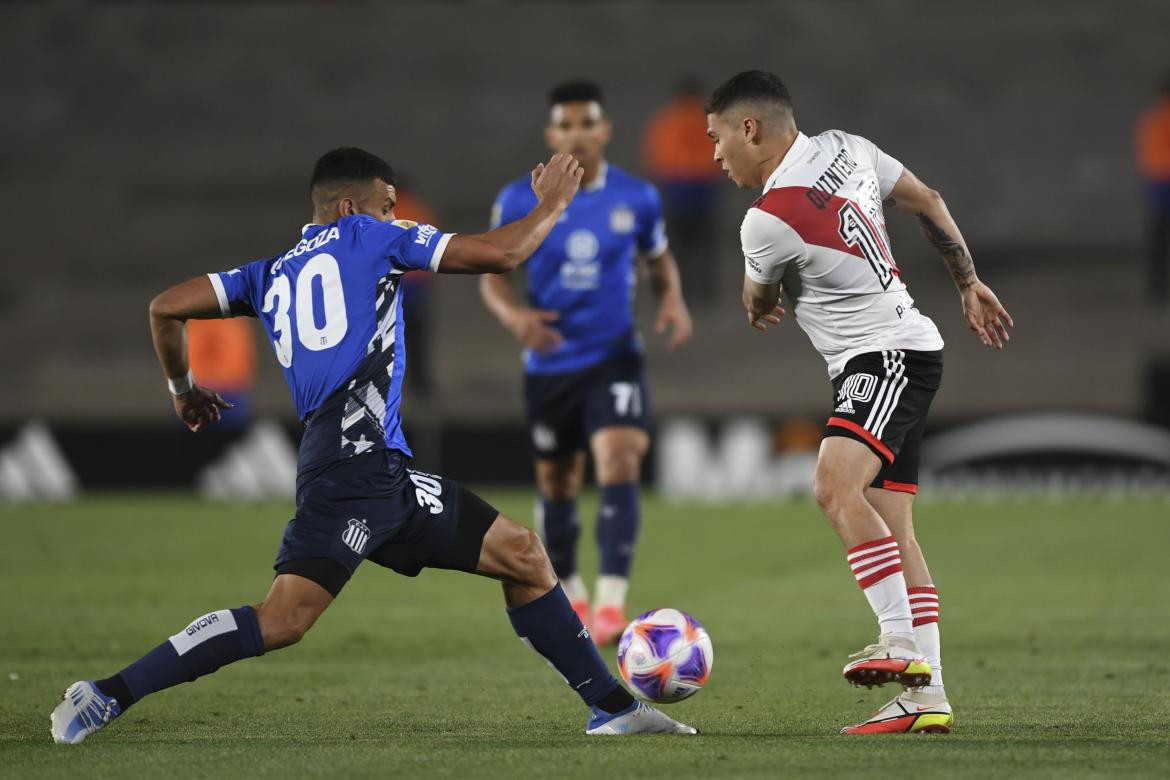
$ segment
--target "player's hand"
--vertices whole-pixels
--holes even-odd
[[[539,201],[543,203],[547,202],[562,209],[568,206],[578,190],[584,171],[579,162],[571,154],[559,153],[553,155],[547,163],[540,164],[532,171],[531,186]]]
[[[781,306],[777,305],[770,313],[758,316],[749,311],[747,314],[748,323],[754,328],[760,331],[766,331],[768,324],[777,325],[781,323],[781,317],[787,312]]]
[[[681,295],[675,293],[664,295],[659,304],[655,327],[657,333],[661,334],[668,333],[667,346],[669,350],[674,350],[690,339],[693,331],[692,319],[687,306]]]
[[[981,282],[977,281],[970,287],[962,291],[961,296],[964,316],[970,328],[985,346],[1001,349],[1009,339],[1009,329],[1015,326],[1009,313],[1005,310],[992,290]]]
[[[220,420],[222,410],[229,409],[233,406],[213,391],[196,385],[187,393],[172,397],[177,415],[191,431],[197,433],[203,430],[207,425]]]
[[[506,324],[509,330],[522,345],[539,353],[546,354],[554,351],[560,347],[563,342],[563,338],[559,331],[547,324],[558,321],[560,316],[559,312],[529,308],[517,308],[512,311]]]

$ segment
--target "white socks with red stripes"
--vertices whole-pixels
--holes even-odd
[[[919,648],[931,666],[932,673],[931,682],[925,690],[942,693],[943,689],[940,636],[938,623],[939,619],[939,601],[936,588],[932,586],[908,587],[908,593],[913,619],[913,630]]]
[[[881,635],[891,634],[911,639],[915,637],[910,606],[897,543],[893,535],[860,544],[848,550],[847,560],[879,623]]]

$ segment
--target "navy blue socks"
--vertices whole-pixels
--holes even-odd
[[[565,579],[577,572],[577,543],[580,532],[580,527],[577,515],[576,499],[556,501],[540,497],[541,519],[539,525],[550,561],[558,578]]]
[[[597,539],[600,551],[600,574],[629,578],[640,524],[639,485],[635,482],[601,487],[601,500],[597,528]]]
[[[124,711],[132,704],[150,694],[211,673],[223,666],[245,658],[264,654],[264,645],[255,611],[250,605],[235,609],[213,612],[201,617],[113,677],[95,682],[104,694],[115,697]]]
[[[573,610],[559,583],[550,591],[529,604],[507,610],[516,634],[548,661],[578,694],[587,705],[606,705],[602,708],[618,707],[617,711],[633,702],[632,698],[611,674],[588,633]],[[619,690],[626,695],[615,694]]]

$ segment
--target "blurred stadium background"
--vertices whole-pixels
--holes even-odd
[[[616,129],[610,159],[645,175],[644,128],[684,79],[710,86],[746,67],[769,67],[790,81],[802,129],[844,128],[867,135],[943,192],[973,248],[978,266],[1017,318],[1017,334],[1004,354],[985,353],[964,329],[948,276],[911,219],[890,218],[892,241],[921,308],[936,320],[947,341],[947,368],[932,420],[936,431],[1008,415],[1099,415],[1141,423],[1143,428],[1084,427],[1077,416],[1034,428],[1013,417],[1018,442],[1002,448],[961,441],[946,464],[1028,463],[1122,465],[1147,488],[1170,470],[1170,314],[1149,302],[1144,253],[1147,220],[1142,182],[1134,161],[1134,122],[1154,100],[1169,64],[1164,43],[1170,12],[1163,2],[1020,2],[988,12],[985,2],[671,3],[220,3],[36,2],[5,4],[0,36],[6,61],[20,64],[2,88],[8,118],[0,128],[3,207],[12,219],[3,247],[5,282],[0,288],[1,442],[17,442],[28,420],[43,420],[83,488],[185,485],[237,435],[220,432],[198,442],[177,428],[149,343],[145,306],[155,292],[177,280],[264,256],[285,245],[307,211],[306,182],[311,161],[326,148],[355,143],[386,156],[444,229],[482,231],[498,188],[544,157],[545,92],[555,80],[584,74],[605,86]],[[740,467],[758,452],[799,452],[811,445],[829,399],[823,364],[793,323],[762,338],[741,325],[737,225],[755,194],[719,187],[712,237],[682,268],[697,322],[694,343],[672,354],[646,331],[659,442],[646,476],[669,489],[703,462],[740,474],[737,490],[768,492],[766,476],[743,477]],[[474,279],[442,278],[423,291],[428,343],[410,354],[410,373],[428,374],[406,392],[405,413],[418,461],[476,483],[527,481],[518,348],[479,303]],[[285,386],[257,327],[250,413],[297,432]],[[10,496],[22,490],[10,458],[3,471]],[[662,444],[678,443],[673,461]]]
[[[0,763],[0,777],[164,775],[181,763],[190,776],[384,776],[389,765],[405,775],[508,776],[540,773],[775,777],[778,765],[800,774],[872,776],[873,761],[944,760],[951,776],[1165,775],[1169,717],[1165,561],[1170,483],[1170,308],[1151,285],[1148,182],[1135,159],[1135,128],[1170,74],[1170,5],[1159,0],[796,2],[55,2],[0,3],[0,207],[9,216],[0,255],[0,675],[0,750],[22,748]],[[644,550],[630,606],[677,605],[700,613],[716,642],[716,685],[681,708],[713,737],[648,764],[639,745],[604,751],[580,743],[578,713],[535,659],[523,658],[499,613],[496,590],[436,572],[416,581],[359,576],[311,644],[172,693],[67,758],[49,744],[44,716],[64,683],[125,661],[202,608],[262,594],[279,531],[289,514],[298,424],[271,349],[255,323],[202,340],[201,382],[233,394],[247,411],[236,425],[193,437],[177,423],[148,337],[147,302],[169,283],[276,253],[308,217],[307,179],[316,156],[338,145],[359,145],[385,156],[403,176],[413,209],[448,231],[484,231],[497,190],[542,159],[547,88],[577,75],[602,83],[616,128],[609,159],[641,175],[656,175],[645,153],[646,128],[685,82],[709,88],[734,71],[773,69],[790,84],[802,130],[841,128],[868,136],[945,195],[979,267],[1017,321],[1004,353],[985,351],[965,329],[949,276],[911,219],[889,218],[895,253],[918,302],[947,339],[946,368],[929,429],[919,536],[946,575],[948,679],[958,692],[959,728],[948,743],[848,743],[834,737],[846,699],[871,708],[830,685],[843,648],[871,627],[808,493],[813,456],[830,398],[824,363],[792,321],[761,336],[742,324],[737,226],[754,195],[721,183],[707,229],[673,235],[695,319],[695,340],[670,354],[650,329],[651,290],[639,292],[658,437],[648,464]],[[481,305],[474,278],[439,277],[412,290],[406,424],[420,466],[472,484],[525,523],[532,503],[517,346]],[[313,717],[280,686],[307,680]],[[789,659],[818,673],[787,681]]]

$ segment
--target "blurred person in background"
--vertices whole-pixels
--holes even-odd
[[[580,193],[527,265],[528,303],[518,302],[509,276],[482,276],[480,291],[488,308],[524,347],[526,408],[538,491],[537,521],[555,570],[577,612],[599,645],[615,641],[626,625],[625,606],[640,521],[640,473],[650,442],[651,413],[640,339],[633,317],[637,254],[645,257],[658,302],[656,331],[666,334],[671,350],[690,339],[692,325],[675,259],[669,248],[657,190],[607,161],[604,152],[613,132],[600,87],[589,81],[568,81],[551,89],[545,139],[551,150],[576,156],[585,170]],[[576,503],[583,483],[586,447],[592,452],[601,498],[596,534],[600,552],[600,570],[591,614],[588,591],[577,569],[578,520]],[[531,189],[522,177],[503,187],[493,207],[492,226],[507,225],[525,214],[534,204]]]
[[[1163,306],[1170,302],[1170,74],[1167,74],[1157,101],[1142,113],[1136,125],[1135,139],[1138,169],[1144,181],[1149,215],[1147,254],[1149,294],[1155,304]]]
[[[644,131],[643,142],[643,162],[661,192],[668,234],[683,278],[711,280],[711,276],[706,268],[714,259],[716,248],[718,198],[723,177],[717,166],[713,164],[705,137],[706,125],[703,111],[705,92],[700,81],[693,75],[681,80],[674,98],[654,114]],[[692,304],[707,304],[716,299],[715,284],[705,283],[689,287],[688,298]]]
[[[421,271],[411,271],[403,276],[403,307],[406,326],[406,348],[411,357],[411,370],[407,373],[405,381],[409,390],[424,398],[430,394],[433,386],[433,356],[430,346],[432,334],[433,288],[433,274]],[[409,187],[409,179],[397,189],[398,199],[395,208],[397,218],[423,224],[436,224],[440,221],[435,211]]]
[[[248,319],[209,319],[205,320],[191,320],[188,327],[188,351],[191,370],[205,386],[217,392],[231,407],[221,411],[220,426],[235,429],[245,428],[252,419],[252,392],[255,380],[256,366],[255,332]]]

